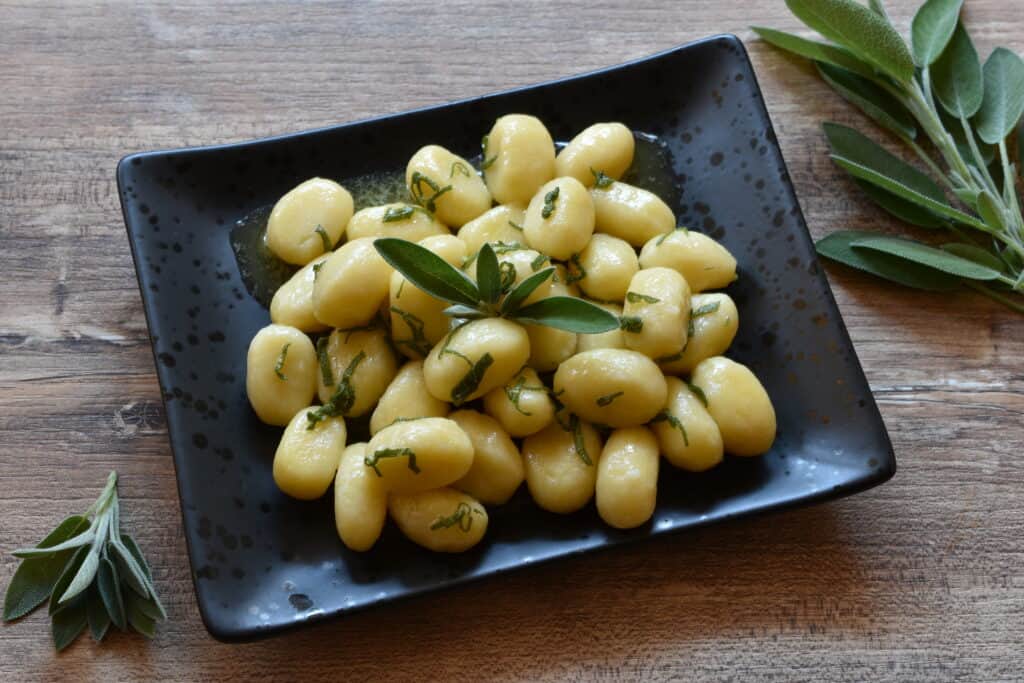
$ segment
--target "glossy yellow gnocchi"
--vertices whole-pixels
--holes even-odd
[[[542,508],[551,512],[566,514],[577,511],[587,504],[594,494],[597,474],[597,460],[601,451],[601,440],[596,430],[588,423],[576,420],[568,430],[558,423],[553,423],[540,432],[526,438],[523,443],[522,452],[527,486],[534,501]]]
[[[441,222],[458,228],[478,217],[491,208],[492,198],[483,180],[468,161],[438,145],[427,145],[416,152],[409,161],[406,168],[406,183],[413,197],[429,211],[433,211]]]
[[[474,449],[473,462],[469,472],[451,486],[470,494],[480,502],[490,505],[505,504],[524,480],[524,470],[519,450],[508,434],[494,418],[476,411],[463,409],[448,415],[469,437]]]
[[[570,272],[584,294],[588,297],[604,302],[621,303],[624,299],[632,278],[638,273],[639,267],[637,256],[632,246],[624,240],[605,234],[596,234],[579,254],[573,256],[570,265]]]
[[[618,180],[632,164],[635,148],[634,134],[624,125],[618,122],[594,124],[585,129],[570,141],[557,155],[555,161],[555,172],[557,176],[571,176],[588,187],[594,185],[597,171],[603,173],[611,179]]]
[[[535,369],[525,366],[503,386],[493,389],[484,396],[484,410],[492,417],[513,437],[524,437],[536,433],[553,422],[555,414],[555,407],[547,388],[543,383]]]
[[[554,141],[542,122],[534,117],[518,113],[499,117],[484,140],[482,165],[486,184],[495,200],[501,204],[517,204],[525,206],[541,186],[554,177],[555,161]]]
[[[270,306],[270,316],[273,323],[291,326],[308,333],[320,332],[329,328],[315,318],[313,304],[313,291],[316,269],[326,258],[326,255],[317,258],[300,269],[274,293]]]
[[[390,515],[405,536],[419,545],[433,551],[454,553],[468,551],[484,537],[488,524],[488,515],[484,507],[469,494],[450,488],[440,488],[423,492],[389,495],[388,508]]]
[[[476,254],[485,243],[496,244],[511,244],[524,242],[523,227],[525,209],[517,205],[503,204],[492,208],[476,218],[463,225],[458,232],[458,237],[463,240],[466,245],[468,253]]]
[[[601,453],[597,468],[596,487],[596,507],[601,518],[609,525],[621,529],[634,528],[646,523],[651,517],[655,509],[659,463],[658,441],[647,427],[638,426],[615,430],[608,438]]]
[[[362,238],[394,237],[417,242],[429,236],[450,234],[448,228],[431,213],[419,205],[404,203],[392,203],[363,209],[355,213],[349,222],[346,233],[350,241]]]
[[[679,468],[694,472],[700,472],[710,469],[723,460],[723,440],[718,426],[706,408],[703,394],[676,377],[668,377],[668,399],[662,414],[651,426],[658,440],[661,452],[670,463]]]
[[[634,351],[617,349],[597,349],[577,354],[560,365],[554,376],[554,395],[569,411],[590,422],[616,427],[625,427],[645,424],[655,417],[665,403],[667,396],[666,380],[654,362],[648,357]]]
[[[577,353],[603,348],[614,349],[626,349],[621,327],[606,332],[594,334],[582,334],[578,335]],[[623,308],[617,304],[593,303],[621,318]]]
[[[424,363],[424,374],[428,391],[437,398],[459,405],[482,396],[495,388],[503,385],[525,365],[530,355],[530,347],[527,333],[520,325],[501,318],[487,318],[464,324],[451,332],[431,350]]]
[[[297,265],[305,265],[317,257],[332,250],[341,238],[353,213],[353,199],[347,190],[337,183],[323,178],[313,178],[302,183],[284,195],[274,206],[268,220],[266,235],[266,243],[271,252],[284,261]]]
[[[246,388],[249,401],[260,420],[268,424],[279,426],[287,426],[296,413],[310,405],[316,390],[317,359],[315,350],[309,338],[298,329],[283,325],[271,324],[259,331],[250,342],[246,363]]]
[[[642,268],[666,267],[677,271],[685,278],[694,293],[725,287],[736,279],[736,260],[724,247],[705,235],[684,229],[676,229],[661,235],[651,237],[643,246],[639,259]]]
[[[620,181],[616,181],[604,187],[592,187],[590,193],[595,211],[595,230],[624,240],[634,246],[639,247],[656,236],[675,229],[675,215],[667,204],[651,192]]]
[[[667,357],[682,351],[687,342],[691,299],[689,287],[685,279],[675,271],[667,268],[650,268],[639,271],[630,281],[623,308],[623,338],[627,347],[655,359]]]
[[[431,418],[396,423],[383,429],[373,436],[367,446],[364,462],[389,492],[410,493],[434,489],[451,484],[466,475],[472,465],[474,454],[472,442],[456,422],[446,418]]]
[[[351,328],[366,325],[375,315],[387,298],[392,269],[378,253],[373,245],[373,238],[360,238],[346,243],[330,255],[320,266],[315,275],[313,293],[313,309],[316,319],[327,325],[338,328]]]
[[[426,388],[422,361],[408,361],[398,372],[380,398],[372,414],[369,427],[371,435],[397,422],[426,417],[447,417],[449,410],[449,404],[434,397]]]
[[[523,233],[528,246],[553,258],[565,260],[586,248],[594,232],[595,220],[594,205],[586,188],[574,178],[564,177],[554,179],[540,187],[530,201],[525,213]]]
[[[347,435],[345,420],[341,416],[329,417],[313,423],[307,418],[307,414],[316,408],[310,407],[296,413],[286,428],[275,453],[272,470],[274,479],[280,490],[288,495],[301,500],[313,500],[322,497],[334,480],[342,452],[345,448]]]
[[[700,388],[706,398],[708,411],[719,427],[726,452],[740,456],[756,456],[767,452],[771,447],[776,435],[776,415],[769,396],[756,376],[746,366],[721,356],[717,356],[701,361],[694,370],[691,379],[693,385]]]
[[[387,332],[381,328],[351,330],[336,330],[318,343],[318,354],[317,391],[322,403],[331,405],[341,414],[348,418],[366,414],[376,405],[396,375],[398,368],[397,359],[388,342]]]
[[[388,505],[388,494],[382,483],[364,463],[367,443],[357,443],[349,446],[342,452],[334,486],[334,509],[336,529],[341,540],[349,550],[361,552],[369,550],[380,536],[386,521]]]
[[[659,359],[659,365],[665,374],[677,375],[690,373],[700,361],[710,357],[723,354],[731,344],[738,330],[738,311],[733,300],[725,293],[696,294],[691,297],[690,328],[693,334],[688,334],[686,346],[682,351],[667,358]]]

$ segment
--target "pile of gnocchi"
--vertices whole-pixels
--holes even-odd
[[[337,182],[315,177],[290,190],[272,208],[265,243],[277,257],[300,268],[272,297],[269,325],[256,333],[247,351],[248,400],[262,422],[285,427],[273,461],[273,478],[283,492],[302,501],[321,498],[333,484],[335,521],[342,543],[356,552],[372,548],[389,516],[410,540],[435,552],[462,552],[480,542],[488,527],[487,507],[505,504],[525,481],[532,499],[544,510],[566,515],[595,500],[600,517],[614,528],[643,526],[653,515],[661,457],[681,469],[702,473],[722,462],[724,455],[755,456],[769,451],[776,434],[776,415],[766,391],[750,369],[723,356],[739,328],[736,304],[722,289],[736,279],[736,259],[712,238],[677,226],[673,210],[655,194],[620,180],[633,163],[635,135],[622,123],[599,123],[586,128],[559,151],[544,124],[533,116],[513,114],[499,117],[484,140],[480,167],[440,146],[426,145],[412,156],[405,171],[410,201],[355,210],[351,194]],[[480,249],[489,243],[509,281],[521,282],[543,267],[554,267],[554,275],[530,294],[529,302],[556,296],[582,297],[615,314],[618,328],[590,335],[496,316],[465,319],[389,265],[374,246],[382,236],[416,242],[473,278]],[[368,418],[369,439],[349,444],[349,427]]]

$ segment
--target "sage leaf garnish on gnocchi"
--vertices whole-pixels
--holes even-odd
[[[560,193],[560,189],[557,185],[544,196],[544,202],[541,214],[542,218],[547,219],[555,212],[555,205]]]
[[[137,544],[131,536],[121,532],[116,472],[111,472],[99,497],[84,513],[66,518],[35,547],[12,551],[22,560],[6,591],[3,612],[4,621],[13,621],[26,615],[48,600],[54,646],[59,652],[74,642],[87,625],[95,641],[102,641],[112,625],[123,631],[131,629],[149,638],[153,636],[157,623],[168,618],[154,588],[151,571]]]

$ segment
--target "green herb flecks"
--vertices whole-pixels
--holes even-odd
[[[514,229],[521,232],[525,229],[520,225],[511,220],[508,220],[508,224]]]
[[[394,344],[399,347],[404,346],[408,347],[413,353],[420,357],[424,357],[430,353],[431,345],[425,335],[425,324],[419,317],[392,304],[390,311],[398,316],[405,324],[408,327],[411,337],[402,339],[394,339]]]
[[[531,261],[531,269],[534,273],[538,271],[550,262],[550,257],[541,253]]]
[[[333,251],[333,245],[329,235],[325,229],[319,224],[315,227],[315,231],[321,239],[323,247],[325,253]]]
[[[698,386],[688,382],[687,381],[686,385],[691,392],[697,397],[706,409],[708,406],[708,401],[705,392]]]
[[[101,494],[85,513],[66,518],[35,547],[17,550],[13,554],[23,560],[14,574],[6,592],[3,610],[4,621],[13,621],[26,615],[48,600],[54,647],[59,651],[71,644],[88,625],[94,640],[102,640],[112,625],[123,631],[133,629],[147,637],[153,636],[157,622],[165,620],[167,616],[154,588],[151,571],[134,539],[121,531],[116,472],[111,472]],[[134,614],[142,614],[144,619],[133,619]]]
[[[466,165],[466,164],[460,161],[454,161],[451,165],[449,179],[454,178],[455,174],[458,173],[468,177],[472,176],[470,169]]]
[[[312,270],[314,274],[314,282],[318,276],[320,271],[324,265],[325,261],[318,262],[313,265]]]
[[[620,316],[619,320],[620,322],[620,329],[629,333],[640,333],[643,328],[643,323],[642,319],[636,316]]]
[[[430,178],[418,171],[412,174],[410,181],[410,191],[414,200],[433,214],[436,210],[436,201],[442,196],[453,189],[451,184],[442,187]],[[425,184],[431,193],[428,197],[423,188]]]
[[[591,166],[590,171],[595,179],[595,188],[600,189],[606,189],[612,185],[615,181],[615,180],[600,170],[596,170]]]
[[[489,157],[487,156],[489,137],[488,135],[483,135],[481,142],[481,156],[482,160],[480,166],[481,170],[486,170],[496,161],[497,155]]]
[[[464,502],[460,502],[457,506],[455,511],[450,515],[445,517],[441,517],[430,526],[430,530],[434,531],[458,526],[460,531],[467,533],[471,530],[473,521],[472,514],[483,515],[482,511],[472,507],[468,504]]]
[[[350,361],[329,401],[317,408],[306,413],[308,423],[307,430],[313,430],[318,423],[332,417],[345,414],[350,411],[356,399],[356,393],[352,383],[352,379],[359,365],[366,357],[365,351],[361,350]]]
[[[547,388],[542,385],[535,386],[527,385],[527,378],[521,374],[514,383],[503,388],[506,396],[517,412],[528,417],[533,415],[533,413],[525,410],[520,406],[520,401],[524,392],[547,392]]]
[[[555,204],[559,196],[560,188],[557,186],[545,194],[543,207],[541,213],[542,219],[547,219],[555,212]]]
[[[478,388],[485,374],[494,361],[490,353],[486,352],[474,363],[472,363],[470,369],[451,391],[451,401],[454,405],[458,406],[464,403]]]
[[[329,343],[329,336],[323,336],[318,339],[316,346],[316,351],[323,382],[325,386],[329,387],[334,385],[334,380],[332,368],[329,355],[327,351],[327,347]]]
[[[284,374],[283,370],[290,344],[289,342],[283,345],[275,364],[274,371],[279,380],[286,381],[288,377]]]
[[[659,298],[635,292],[626,292],[626,301],[630,303],[649,303],[653,304],[661,301]]]
[[[694,321],[698,318],[711,314],[719,310],[720,306],[720,301],[714,301],[702,305],[695,309],[692,308],[688,319],[688,336],[695,334],[695,326]]]
[[[587,277],[587,271],[581,262],[579,253],[571,254],[567,267],[566,284],[572,284],[584,279]]]
[[[596,399],[596,404],[600,407],[606,407],[610,405],[618,398],[624,394],[624,391],[619,391],[603,396]]]
[[[688,228],[684,226],[678,226],[670,231],[664,233],[655,241],[656,246],[660,246],[668,237],[681,230],[684,234],[688,234],[689,232]]]
[[[510,291],[514,284],[517,276],[517,272],[514,264],[507,262],[499,263],[500,288],[501,293],[506,294]]]
[[[463,323],[450,331],[447,336],[438,355],[439,357],[443,357],[445,355],[452,355],[461,359],[465,362],[472,368],[473,366],[473,362],[469,357],[453,348],[451,346],[454,340],[456,333],[467,323]]]
[[[405,204],[398,206],[391,206],[385,212],[381,220],[385,223],[404,221],[412,217],[416,212],[420,212],[431,220],[433,220],[433,216],[425,207]]]
[[[666,422],[673,428],[679,430],[683,438],[685,446],[689,447],[688,435],[684,425],[682,423],[678,418],[667,411],[661,411],[651,420],[651,424],[655,424],[661,422]]]
[[[378,466],[379,461],[384,459],[393,458],[408,457],[408,468],[415,473],[419,474],[421,470],[416,463],[416,455],[414,451],[408,448],[386,448],[375,451],[372,455],[364,457],[364,463],[367,467],[371,467],[379,478],[383,476]]]
[[[569,420],[569,429],[572,433],[574,448],[579,458],[588,466],[592,466],[593,462],[586,449],[584,436],[582,429],[582,423],[574,413]]]

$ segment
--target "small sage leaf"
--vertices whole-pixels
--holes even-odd
[[[911,44],[915,63],[920,67],[928,67],[937,60],[949,42],[956,27],[963,0],[927,0],[918,10],[913,19],[911,29]]]
[[[112,540],[109,546],[113,548],[119,575],[124,583],[142,598],[148,597],[147,578],[135,559],[123,544],[118,540]]]
[[[87,554],[71,582],[66,589],[59,597],[59,602],[64,603],[72,599],[86,590],[95,578],[99,564],[99,551],[94,547]]]
[[[967,32],[962,24],[958,24],[947,46],[932,68],[933,88],[935,95],[947,112],[955,117],[971,118],[982,105],[983,91],[982,69],[977,52]]]
[[[28,549],[21,549],[11,552],[15,557],[24,558],[44,557],[53,555],[69,549],[81,547],[89,544],[95,539],[95,534],[89,530],[63,542],[49,547],[40,547]]]
[[[875,235],[853,241],[852,246],[857,250],[868,249],[889,254],[954,276],[983,281],[996,279],[1000,276],[998,271],[952,253],[910,240],[892,237]]]
[[[909,50],[897,31],[882,16],[852,0],[786,0],[787,7],[808,26],[827,38],[848,49],[856,55],[900,83],[909,84],[914,76],[914,64]]]
[[[514,313],[529,296],[535,291],[545,282],[555,274],[555,268],[549,267],[535,273],[526,278],[512,289],[506,296],[502,303],[501,310],[502,315],[508,315]]]
[[[945,227],[946,223],[938,216],[912,202],[908,201],[877,186],[860,179],[854,179],[859,187],[880,207],[902,221],[921,227],[936,229]]]
[[[962,243],[948,243],[941,245],[941,249],[977,263],[997,271],[1003,271],[1004,265],[998,257],[987,250],[970,244]]]
[[[11,621],[17,619],[32,611],[49,597],[66,564],[74,553],[72,548],[46,556],[27,559],[21,563],[11,580],[6,592],[3,611],[3,621]],[[56,545],[80,533],[89,527],[89,522],[83,516],[75,515],[65,519],[37,545],[37,549]]]
[[[1003,231],[1006,227],[999,202],[988,190],[983,190],[978,196],[976,205],[979,214],[984,221],[992,227]]]
[[[875,12],[880,16],[884,18],[888,19],[888,14],[883,4],[882,0],[868,0],[868,5],[870,9]]]
[[[838,231],[816,242],[816,248],[819,254],[843,264],[908,287],[930,291],[950,291],[959,288],[959,281],[952,276],[885,253],[862,249],[853,249],[853,242],[876,236],[875,233],[860,231]]]
[[[825,63],[817,62],[817,67],[824,80],[845,99],[855,105],[881,126],[901,137],[913,140],[917,137],[917,129],[912,114],[895,98],[869,80],[849,71]]]
[[[57,651],[63,650],[75,640],[87,626],[88,620],[87,606],[84,601],[75,603],[71,606],[52,615],[51,629],[54,646]]]
[[[851,53],[843,48],[806,39],[796,35],[760,26],[752,26],[752,30],[768,43],[778,48],[788,52],[817,62],[830,64],[869,79],[876,80],[878,76],[872,66],[856,57]]]
[[[379,254],[412,283],[434,297],[456,304],[476,306],[481,297],[476,284],[460,271],[429,250],[413,242],[396,238],[380,238],[373,242]]]
[[[476,277],[481,299],[488,304],[493,304],[497,302],[501,294],[501,277],[497,257],[490,243],[484,243],[479,251],[476,266]]]
[[[97,588],[102,601],[113,623],[121,630],[125,630],[127,626],[125,607],[121,591],[121,587],[116,567],[109,557],[103,556],[101,560],[97,575]]]
[[[557,296],[544,299],[519,309],[514,317],[521,322],[538,324],[577,333],[592,334],[605,332],[618,328],[619,324],[618,318],[612,313],[584,300],[565,296]]]
[[[155,635],[155,620],[146,614],[142,607],[144,599],[132,592],[127,593],[127,605],[126,609],[127,619],[130,626],[139,633],[150,639]]]
[[[997,144],[1005,139],[1019,122],[1024,111],[1024,61],[1015,53],[1003,47],[997,47],[984,64],[984,96],[975,124],[979,137],[988,144]]]
[[[443,313],[450,317],[469,320],[478,319],[487,317],[485,313],[474,307],[459,305],[453,305],[444,309]]]
[[[80,601],[74,601],[60,605],[58,598],[63,595],[67,588],[71,583],[90,551],[89,547],[81,547],[74,554],[65,566],[52,591],[49,603],[48,610],[51,615],[71,605],[76,605]]]
[[[111,623],[111,619],[96,588],[89,590],[86,600],[86,606],[88,622],[91,634],[94,640],[98,642],[104,638],[108,630]]]
[[[141,568],[147,580],[147,588],[150,594],[148,600],[155,605],[161,615],[161,619],[166,619],[166,613],[153,584],[151,570],[135,540],[129,534],[120,534],[122,544],[125,546],[135,559]]]

